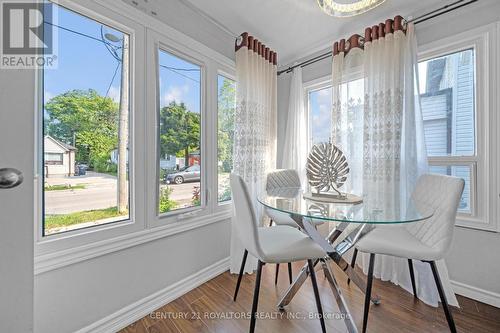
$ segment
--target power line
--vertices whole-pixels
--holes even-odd
[[[83,33],[64,27],[53,23],[52,22],[44,21],[44,23],[58,28],[62,30],[68,31],[81,36],[84,37],[89,38],[93,40],[98,41],[111,46],[115,46],[110,43],[96,37]]]
[[[112,78],[107,90],[105,97],[108,97],[109,92],[116,76],[118,69],[121,63],[122,62],[118,62],[116,67]]]
[[[120,61],[122,60],[116,57],[116,50],[111,51],[108,47],[111,47],[116,49],[120,49],[121,47],[116,46],[106,41],[101,37],[101,39],[81,32],[52,23],[53,22],[43,21],[47,24],[58,28],[78,35],[84,37],[103,43],[111,54],[116,60]],[[199,83],[199,81],[187,76],[183,75],[176,71],[200,71],[199,69],[181,68],[171,67],[163,65],[159,65],[180,75]],[[101,24],[101,30],[103,29]],[[101,31],[101,35],[102,35],[102,31]]]
[[[163,65],[161,65],[159,66],[175,73],[179,75],[195,82],[199,83],[199,81],[193,78],[181,73],[177,70],[172,67],[167,66]]]
[[[117,54],[115,50],[122,48],[108,42],[104,39],[103,30],[103,25],[101,25],[101,38],[99,38],[65,27],[58,25],[48,21],[44,21],[44,23],[62,30],[73,33],[82,37],[88,38],[90,39],[104,44],[106,48],[113,58],[115,58],[118,62],[114,72],[113,76],[109,85],[106,93],[106,97],[108,97],[109,92],[116,76],[121,60]],[[192,72],[196,71],[200,71],[199,69],[171,67],[163,65],[160,66],[192,81],[199,83],[199,81],[184,74],[180,73],[180,71]]]
[[[162,65],[164,67],[168,67],[170,69],[180,71],[195,71],[199,72],[200,70],[201,69],[191,68],[179,68],[173,67]]]

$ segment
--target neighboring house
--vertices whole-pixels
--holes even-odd
[[[175,170],[177,166],[177,160],[175,156],[176,155],[166,155],[165,158],[161,158],[160,161],[160,168],[162,169],[171,170]],[[118,149],[113,149],[110,154],[110,159],[111,163],[118,164]],[[128,148],[127,150],[127,163],[128,161]]]
[[[175,155],[166,155],[165,158],[160,159],[160,167],[161,169],[170,170],[175,170],[177,166],[177,159]]]
[[[70,176],[74,175],[75,169],[75,156],[76,148],[70,145],[64,143],[50,136],[44,136],[44,167],[45,177],[62,176]]]
[[[474,151],[474,141],[469,139],[474,136],[474,118],[473,107],[474,103],[473,86],[474,79],[473,74],[474,61],[472,52],[463,52],[453,56],[437,59],[429,62],[426,75],[426,92],[421,95],[421,102],[427,151],[429,156],[452,156],[471,155]],[[434,173],[449,174],[463,178],[466,184],[459,209],[463,208],[469,200],[470,195],[469,190],[470,174],[468,168],[457,166],[433,166],[429,169]]]
[[[196,165],[200,165],[201,160],[201,156],[200,151],[194,151],[189,153],[189,166]]]

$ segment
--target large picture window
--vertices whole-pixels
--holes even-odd
[[[159,76],[159,140],[158,157],[159,176],[158,213],[163,214],[172,211],[187,208],[201,206],[203,198],[202,182],[201,125],[201,67],[161,49],[158,52],[159,66],[158,70]]]
[[[127,157],[129,138],[129,35],[65,8],[54,4],[58,10],[58,23],[47,21],[46,25],[58,29],[58,68],[43,70],[43,92],[42,96],[43,114],[43,161],[40,166],[43,170],[43,236],[129,219],[129,171]]]
[[[478,159],[476,147],[475,121],[475,53],[473,48],[432,58],[419,63],[419,85],[424,126],[425,137],[431,172],[456,176],[464,179],[466,184],[459,206],[459,212],[473,214],[471,183],[475,183],[475,169]]]

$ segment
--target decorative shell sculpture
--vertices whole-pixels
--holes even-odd
[[[306,171],[309,184],[316,189],[317,193],[334,191],[339,196],[343,196],[338,189],[344,184],[347,179],[347,175],[349,171],[348,163],[344,154],[338,147],[331,143],[321,143],[313,146],[307,160]]]

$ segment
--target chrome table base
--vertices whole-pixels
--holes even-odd
[[[340,311],[344,316],[344,322],[347,328],[348,332],[358,332],[342,294],[341,290],[329,265],[332,261],[338,265],[358,288],[364,293],[366,289],[366,283],[364,279],[342,257],[349,249],[353,247],[358,240],[371,230],[369,225],[361,224],[356,228],[343,240],[335,246],[332,245],[335,241],[345,230],[350,223],[344,222],[339,223],[336,228],[331,231],[327,238],[323,238],[309,220],[299,215],[293,215],[292,217],[302,230],[303,230],[317,243],[322,247],[329,256],[313,262],[315,266],[320,263],[326,278],[330,285],[331,289]],[[288,305],[307,278],[309,274],[308,266],[306,263],[302,268],[298,275],[282,297],[278,304],[278,309],[283,310]],[[371,301],[375,304],[379,304],[381,299],[377,296],[373,296]]]

